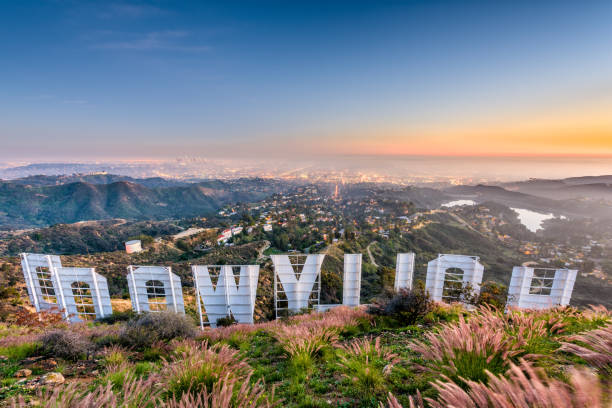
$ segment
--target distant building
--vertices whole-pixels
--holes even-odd
[[[225,229],[218,235],[217,240],[218,243],[223,243],[229,240],[232,236],[232,230],[230,229]]]
[[[126,253],[130,254],[131,253],[137,253],[142,251],[142,247],[141,242],[140,240],[133,240],[125,242],[125,247]]]
[[[266,232],[271,232],[272,230],[273,229],[271,224],[266,224],[263,226],[263,230]]]

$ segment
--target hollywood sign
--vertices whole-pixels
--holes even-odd
[[[20,258],[29,297],[37,312],[48,310],[60,310],[67,320],[74,322],[102,318],[113,314],[106,278],[96,273],[94,268],[64,268],[58,255],[23,253]],[[216,327],[218,319],[231,316],[240,323],[252,323],[259,277],[259,265],[192,265],[192,272],[196,296],[196,306],[201,326]],[[327,310],[335,305],[320,305],[321,269],[325,254],[296,255],[270,255],[274,269],[274,299],[276,316],[307,309]],[[570,303],[577,270],[515,267],[512,272],[507,305],[513,307],[540,309]],[[167,311],[185,313],[181,280],[169,267],[153,266],[128,266],[127,282],[133,310],[138,313]],[[484,271],[478,257],[452,254],[441,254],[427,264],[426,289],[435,301],[462,301],[467,287],[474,295],[479,293]],[[354,307],[360,304],[362,254],[344,254],[343,305]],[[399,253],[396,260],[395,290],[412,289],[415,261],[415,253]]]

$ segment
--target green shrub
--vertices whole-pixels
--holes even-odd
[[[120,346],[115,345],[104,349],[103,354],[104,356],[103,361],[106,366],[120,366],[128,361],[128,352]]]
[[[36,354],[40,348],[40,344],[35,342],[36,343],[24,343],[22,344],[3,347],[0,347],[0,354],[12,360],[21,360]]]
[[[131,310],[119,312],[115,311],[111,315],[98,319],[98,322],[106,324],[114,324],[120,322],[125,322],[135,318],[137,315],[132,309]]]
[[[500,284],[491,281],[487,281],[481,285],[480,292],[476,299],[476,305],[488,305],[493,306],[500,310],[504,310],[506,306],[506,302],[508,294],[507,287],[504,285]]]
[[[134,374],[132,370],[132,366],[127,363],[123,363],[116,366],[110,366],[108,370],[102,379],[102,383],[105,384],[110,383],[113,389],[117,390],[121,390],[125,383],[131,379]]]
[[[14,361],[12,362],[2,362],[0,365],[0,379],[10,378],[14,376],[14,375],[21,367],[19,363]],[[0,389],[2,388],[1,386]]]
[[[167,354],[165,349],[161,348],[159,343],[156,343],[142,352],[142,359],[145,361],[149,362],[153,362],[158,361]]]
[[[224,317],[217,319],[217,323],[216,321],[218,327],[227,327],[232,325],[237,324],[237,321],[231,313],[229,316]]]
[[[382,367],[378,367],[378,364],[368,359],[351,358],[343,362],[343,367],[347,374],[347,377],[353,386],[352,391],[361,398],[371,397],[374,395],[384,393],[385,377],[382,372]]]
[[[117,345],[120,341],[119,335],[115,334],[108,334],[110,335],[105,335],[95,339],[94,342],[96,346],[100,348],[109,347],[115,345]]]
[[[458,322],[461,316],[465,316],[467,313],[467,311],[462,304],[456,303],[450,305],[442,303],[434,303],[431,311],[423,318],[426,323],[445,323]]]
[[[142,377],[147,375],[154,371],[156,367],[155,363],[154,363],[147,361],[142,361],[144,362],[139,362],[134,365],[133,368],[134,374],[139,377]]]
[[[0,287],[0,299],[9,299],[19,297],[19,293],[17,289],[14,287]]]
[[[375,339],[367,338],[355,339],[347,343],[338,346],[341,350],[339,366],[344,370],[344,375],[352,381],[354,387],[354,391],[362,398],[369,398],[375,395],[384,395],[386,379],[392,371],[395,365],[401,361],[398,355],[381,345],[381,337]]]

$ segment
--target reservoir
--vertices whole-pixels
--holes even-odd
[[[535,212],[530,210],[517,208],[513,208],[511,209],[518,213],[518,217],[521,223],[530,231],[535,232],[541,228],[543,221],[550,219],[555,218],[554,214],[550,213],[547,214]]]
[[[457,200],[445,203],[440,206],[443,207],[451,207],[469,205],[475,205],[476,203],[475,201],[471,200],[467,200],[463,199],[465,200]]]

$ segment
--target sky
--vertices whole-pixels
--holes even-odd
[[[243,2],[165,1],[0,1],[0,160],[69,160],[169,158],[188,155],[201,157],[378,155],[503,156],[589,156],[612,157],[612,1],[600,1],[324,1]]]

